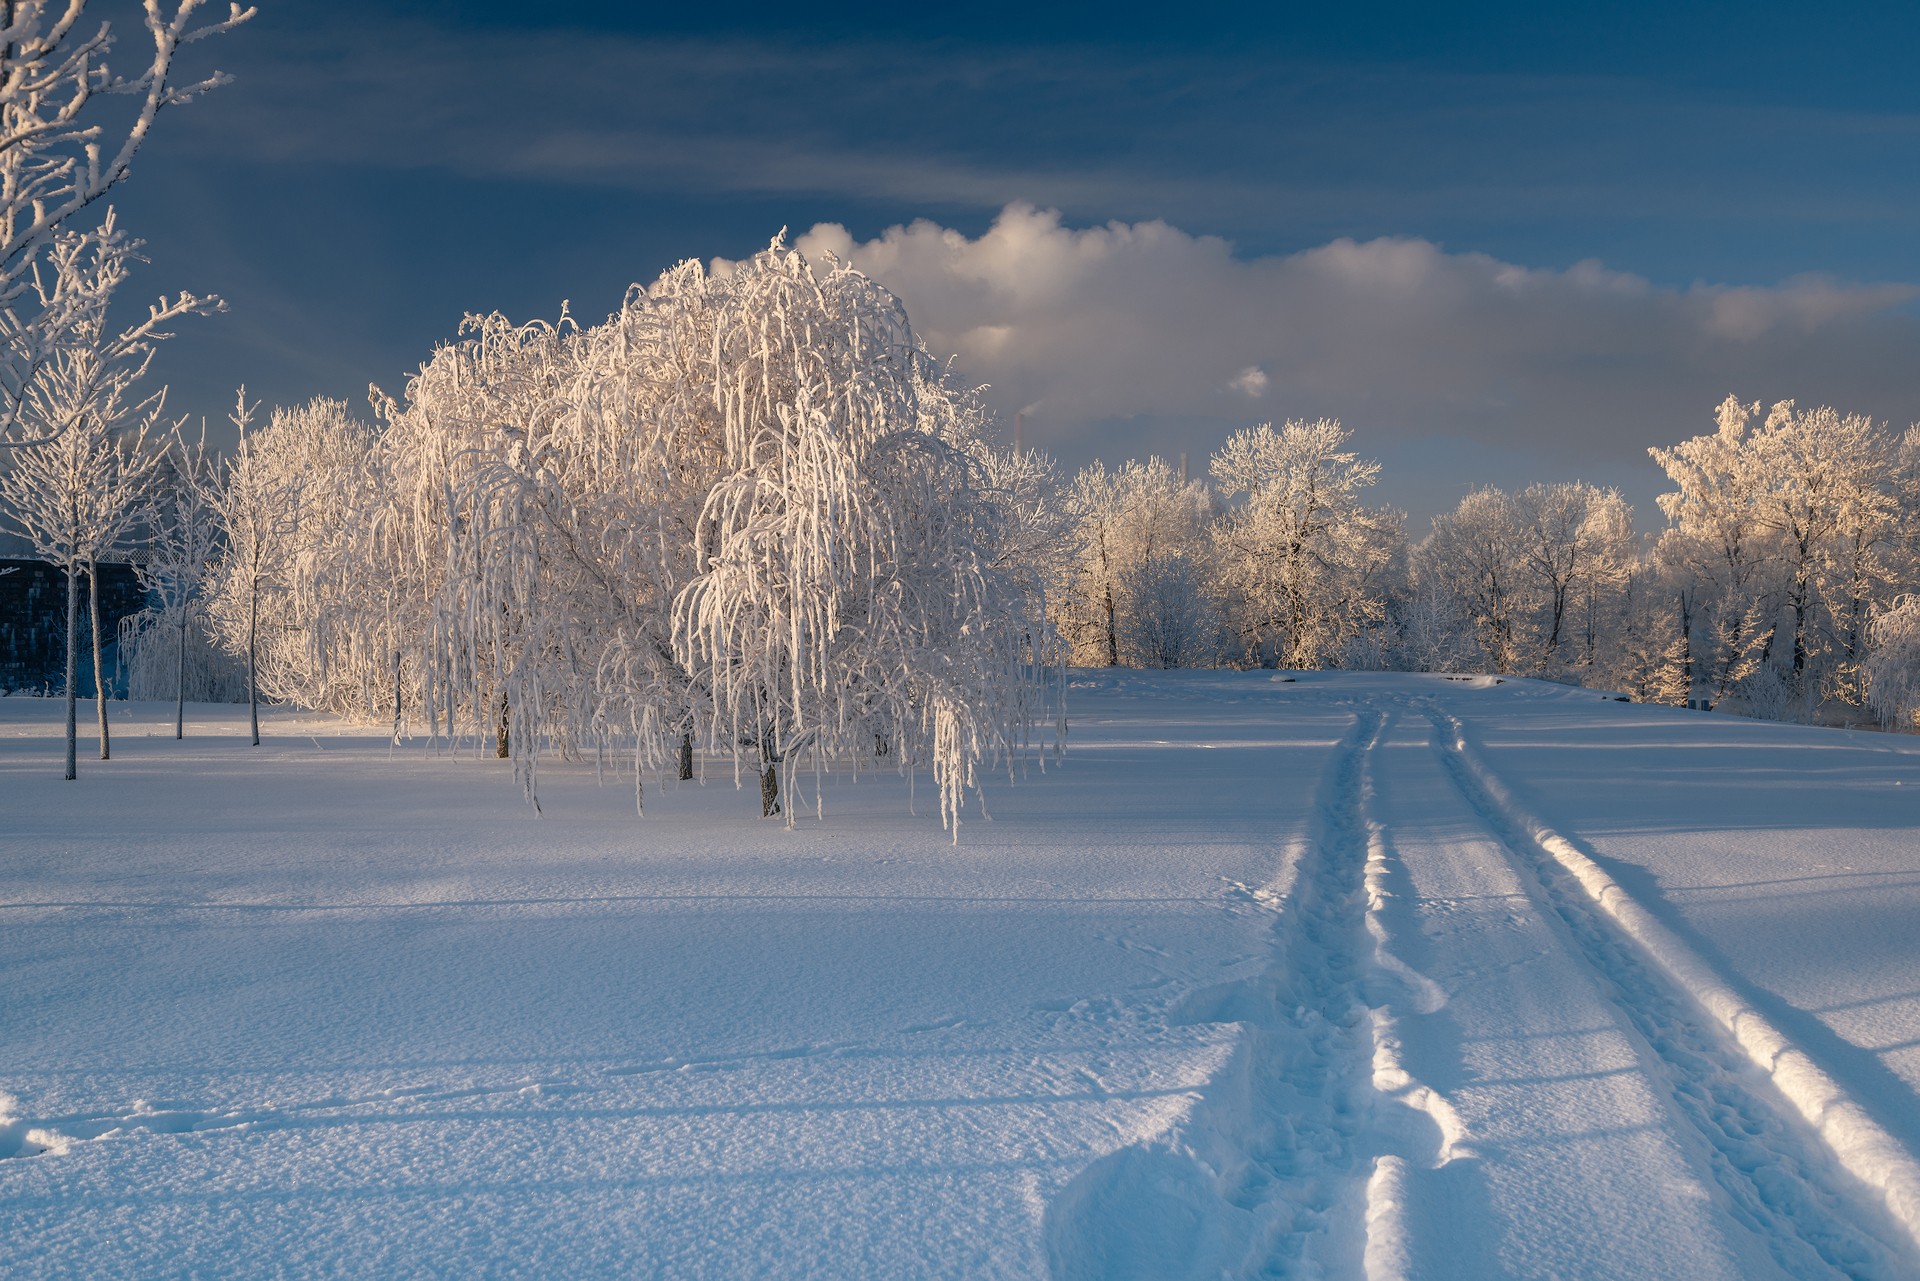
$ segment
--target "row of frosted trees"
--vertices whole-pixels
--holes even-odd
[[[926,354],[895,297],[853,269],[805,259],[780,245],[717,274],[691,261],[630,292],[617,314],[596,327],[475,317],[392,398],[375,395],[376,426],[329,400],[277,411],[259,428],[242,400],[240,445],[211,483],[170,487],[173,504],[200,503],[220,549],[206,560],[205,614],[227,651],[245,657],[257,690],[272,698],[451,739],[479,739],[514,764],[531,797],[543,757],[615,759],[632,772],[638,805],[650,773],[692,777],[696,762],[721,757],[758,783],[763,813],[793,812],[796,774],[844,766],[930,772],[950,827],[988,767],[1010,769],[1060,728],[1058,652],[1027,557],[1042,513],[1020,501],[1020,461],[988,447],[979,403]],[[193,562],[186,511],[160,523],[153,563]]]
[[[1730,398],[1718,408],[1716,430],[1652,453],[1674,487],[1658,500],[1668,526],[1655,537],[1636,535],[1633,512],[1617,492],[1573,481],[1474,491],[1412,542],[1398,512],[1365,503],[1379,467],[1354,453],[1340,424],[1325,420],[1243,430],[1212,458],[1207,481],[1185,478],[1161,460],[1091,467],[1056,487],[1068,534],[1041,576],[1052,583],[1052,614],[1075,663],[1166,667],[1247,665],[1495,672],[1538,676],[1622,690],[1644,701],[1726,708],[1771,717],[1830,718],[1867,707],[1888,721],[1911,722],[1920,700],[1920,606],[1907,596],[1920,577],[1920,428],[1901,434],[1862,416],[1782,402],[1768,410]]]

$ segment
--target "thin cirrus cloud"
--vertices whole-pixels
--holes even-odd
[[[1852,284],[1806,275],[1770,287],[1666,286],[1589,261],[1558,271],[1519,266],[1482,253],[1451,253],[1422,238],[1339,239],[1299,253],[1242,258],[1229,242],[1156,222],[1071,228],[1054,212],[1013,204],[978,238],[923,220],[860,241],[832,223],[815,227],[796,242],[810,257],[835,254],[895,290],[933,350],[953,356],[964,376],[989,383],[998,408],[1027,413],[1029,436],[1070,458],[1175,447],[1204,449],[1231,427],[1267,417],[1335,414],[1380,450],[1420,438],[1526,455],[1536,471],[1602,468],[1710,426],[1712,406],[1731,390],[1749,398],[1827,400],[1897,419],[1920,411],[1920,326],[1902,308],[1920,295],[1911,284]]]
[[[1275,245],[1355,231],[1441,234],[1542,219],[1654,218],[1696,226],[1776,226],[1787,219],[1853,226],[1904,223],[1916,185],[1895,160],[1920,145],[1920,116],[1736,101],[1606,76],[1466,72],[1389,63],[1296,63],[1261,50],[1234,55],[1080,47],[1031,48],[874,39],[819,43],[528,28],[451,28],[395,17],[376,41],[296,11],[232,41],[239,83],[177,124],[203,152],[287,164],[344,164],[554,186],[651,195],[805,195],[931,210],[995,209],[1018,198],[1091,219],[1163,217]]]

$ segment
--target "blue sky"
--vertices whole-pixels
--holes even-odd
[[[1145,450],[1204,454],[1237,424],[1299,414],[1339,414],[1386,467],[1381,494],[1421,517],[1450,504],[1471,482],[1579,477],[1619,484],[1645,509],[1658,485],[1644,448],[1709,428],[1720,395],[1832,401],[1904,423],[1920,417],[1920,350],[1912,285],[1920,282],[1920,109],[1910,69],[1920,48],[1920,6],[1342,6],[677,8],[624,5],[266,3],[252,25],[193,52],[239,77],[233,86],[164,119],[118,203],[154,261],[143,284],[220,291],[233,312],[186,327],[164,359],[178,411],[220,414],[238,381],[273,403],[397,386],[469,310],[597,316],[674,260],[748,254],[781,228],[834,246],[901,293],[921,329],[1068,462]]]

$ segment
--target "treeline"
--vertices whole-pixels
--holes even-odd
[[[1906,594],[1920,574],[1920,436],[1830,409],[1722,403],[1714,430],[1652,454],[1674,486],[1659,502],[1667,528],[1644,537],[1619,493],[1574,481],[1474,491],[1415,541],[1401,513],[1367,501],[1380,473],[1331,419],[1240,430],[1191,478],[1157,458],[1066,473],[1043,455],[995,443],[993,417],[919,342],[897,298],[842,263],[812,263],[780,244],[719,271],[689,261],[630,291],[619,311],[597,326],[476,316],[394,396],[374,393],[370,418],[328,399],[273,411],[262,424],[241,396],[238,447],[224,458],[159,422],[159,400],[133,394],[144,360],[50,381],[23,421],[46,429],[0,473],[0,508],[45,557],[69,568],[68,620],[78,622],[84,571],[130,549],[155,604],[122,634],[126,660],[147,689],[170,677],[177,704],[244,671],[256,713],[260,695],[440,738],[487,743],[535,795],[539,762],[550,755],[620,763],[636,782],[719,759],[758,782],[762,812],[793,814],[796,780],[829,767],[931,772],[950,826],[988,768],[1009,769],[1064,731],[1061,666],[1350,668],[1523,674],[1769,717],[1911,721],[1920,700],[1920,610]]]
[[[1912,721],[1908,651],[1920,651],[1920,610],[1905,598],[1920,579],[1920,427],[1900,433],[1863,416],[1781,402],[1768,409],[1729,398],[1718,409],[1715,430],[1652,453],[1674,488],[1658,499],[1667,527],[1655,537],[1636,535],[1634,512],[1616,491],[1578,482],[1537,483],[1512,493],[1492,486],[1471,493],[1415,541],[1397,511],[1365,503],[1379,467],[1357,455],[1337,421],[1295,422],[1240,431],[1210,460],[1207,479],[1186,479],[1160,459],[1088,468],[1059,486],[1064,528],[1041,575],[1052,587],[1050,614],[1076,664],[1154,667],[1241,666],[1500,672],[1609,688],[1643,701],[1723,708],[1771,718],[1846,719],[1850,709],[1870,709],[1886,721]]]

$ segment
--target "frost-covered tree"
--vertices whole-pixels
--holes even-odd
[[[1385,666],[1400,670],[1453,673],[1478,668],[1483,662],[1473,622],[1462,600],[1454,593],[1452,583],[1427,569],[1421,558],[1415,556],[1399,591],[1388,596],[1389,621],[1394,644]]]
[[[1716,704],[1751,672],[1765,619],[1762,602],[1770,589],[1771,550],[1753,515],[1763,481],[1755,462],[1750,430],[1761,408],[1728,396],[1716,410],[1717,431],[1649,452],[1676,488],[1656,500],[1669,522],[1655,553],[1676,584],[1677,615],[1688,643],[1689,682],[1707,691],[1706,700]]]
[[[1213,516],[1213,501],[1203,481],[1186,481],[1165,460],[1155,457],[1143,462],[1131,460],[1112,471],[1098,461],[1076,475],[1064,502],[1077,530],[1075,559],[1055,614],[1075,664],[1115,665],[1132,658],[1121,649],[1120,638],[1130,627],[1131,593],[1148,563],[1176,556],[1196,567],[1208,563],[1207,530]]]
[[[633,290],[604,325],[472,317],[394,399],[374,395],[381,427],[348,515],[325,522],[361,535],[315,541],[311,561],[328,571],[303,580],[294,555],[289,600],[308,643],[289,659],[307,686],[286,696],[356,711],[345,636],[380,636],[392,649],[393,705],[421,709],[436,731],[487,736],[537,802],[536,769],[544,753],[631,759],[639,804],[645,772],[670,764],[692,778],[697,742],[758,776],[765,811],[792,810],[793,769],[849,761],[933,769],[950,825],[982,762],[1018,755],[1040,709],[1039,669],[1055,655],[1044,614],[1053,572],[1036,556],[1062,520],[1050,464],[991,448],[977,395],[954,385],[918,343],[892,295],[838,264],[812,264],[780,247],[712,272],[690,261]],[[343,623],[338,629],[304,621],[323,600]]]
[[[1870,624],[1871,647],[1862,665],[1867,705],[1885,725],[1911,728],[1920,716],[1920,595],[1904,594],[1877,611]]]
[[[71,381],[55,378],[37,384],[24,420],[34,422],[62,421],[62,429],[10,454],[9,466],[0,477],[0,501],[14,526],[40,556],[63,567],[67,584],[65,677],[67,710],[66,779],[76,778],[78,648],[80,633],[80,578],[83,570],[89,578],[96,696],[102,760],[110,757],[106,686],[102,664],[98,594],[98,564],[123,544],[144,504],[146,490],[159,458],[145,447],[146,434],[159,410],[158,398],[130,405],[123,397],[129,383],[109,383],[109,395],[100,399],[99,385],[86,373],[76,373]],[[84,411],[75,410],[67,396],[81,394],[94,398]],[[63,354],[62,365],[73,364],[86,349],[71,349]]]
[[[711,691],[713,736],[760,773],[763,814],[777,811],[785,776],[789,823],[794,765],[867,752],[878,740],[903,767],[930,766],[939,790],[943,822],[957,834],[960,806],[982,763],[1016,758],[1033,726],[1039,699],[1025,595],[993,566],[997,510],[979,498],[978,470],[966,453],[927,429],[924,397],[948,394],[895,298],[859,273],[834,263],[816,268],[777,244],[734,269],[714,351],[714,387],[723,429],[723,470],[700,512],[696,575],[674,602],[674,653]]]
[[[87,568],[101,759],[111,756],[98,593],[98,562],[118,550],[145,507],[147,485],[160,459],[143,445],[164,404],[164,390],[143,397],[138,390],[150,367],[156,345],[170,336],[160,326],[179,316],[218,310],[219,300],[186,295],[151,306],[145,320],[118,331],[108,326],[104,303],[128,277],[141,245],[120,231],[111,210],[97,232],[58,234],[33,275],[33,288],[48,296],[62,289],[78,290],[102,300],[100,307],[68,319],[59,347],[44,354],[33,378],[13,389],[19,400],[9,419],[28,443],[13,452],[6,500],[42,555],[69,567],[69,614],[77,617],[77,566]],[[70,617],[68,693],[72,720],[76,627]],[[71,732],[68,777],[73,778]]]
[[[517,326],[500,317],[470,318],[463,341],[442,349],[408,386],[405,406],[391,406],[384,450],[401,540],[444,549],[441,564],[425,564],[416,575],[429,603],[425,649],[416,661],[427,703],[452,726],[456,712],[490,728],[498,755],[512,757],[529,789],[543,743],[565,754],[620,747],[632,752],[637,776],[673,748],[683,776],[691,777],[693,737],[706,696],[672,649],[671,602],[693,575],[700,508],[718,470],[719,437],[711,371],[714,300],[704,270],[691,263],[667,274],[651,291],[635,289],[608,323],[581,332],[570,323]]]
[[[1773,535],[1781,561],[1785,610],[1793,619],[1787,669],[1796,680],[1805,674],[1815,643],[1821,571],[1843,522],[1873,524],[1870,512],[1890,461],[1875,423],[1862,415],[1843,415],[1827,407],[1801,412],[1790,400],[1776,404],[1751,443],[1760,477],[1753,517],[1757,527]]]
[[[1592,668],[1598,663],[1603,629],[1612,616],[1612,597],[1624,586],[1636,560],[1631,510],[1617,492],[1578,482],[1528,484],[1514,499],[1522,582],[1527,592],[1532,638],[1527,664],[1534,671],[1557,674],[1574,665]]]
[[[228,82],[220,72],[189,82],[176,78],[176,56],[185,45],[231,30],[254,14],[232,5],[224,17],[206,19],[203,0],[144,0],[143,26],[147,44],[138,70],[126,75],[109,65],[116,37],[109,24],[88,21],[85,0],[10,0],[0,11],[0,447],[49,439],[63,424],[29,417],[36,384],[59,366],[70,346],[98,347],[118,277],[98,271],[76,270],[73,260],[110,251],[115,238],[111,214],[99,229],[81,227],[83,213],[130,173],[133,159],[160,114]],[[150,335],[174,315],[206,309],[211,301],[185,296],[158,304],[144,327]]]
[[[1520,614],[1523,574],[1521,544],[1522,517],[1511,495],[1490,486],[1467,495],[1453,511],[1434,518],[1432,532],[1416,551],[1414,576],[1421,589],[1445,600],[1450,610],[1469,622],[1483,661],[1495,672],[1517,671],[1522,650]]]
[[[999,447],[990,440],[989,418],[974,392],[943,386],[921,397],[927,430],[969,455],[977,470],[977,499],[993,509],[991,565],[1017,587],[1026,600],[1026,612],[1040,629],[1031,640],[1034,651],[1064,659],[1064,643],[1052,627],[1061,603],[1067,600],[1080,549],[1078,524],[1070,505],[1069,486],[1052,458],[1035,450]]]
[[[1314,668],[1336,662],[1350,641],[1385,618],[1383,570],[1391,560],[1401,532],[1397,514],[1363,506],[1362,495],[1378,479],[1379,465],[1345,448],[1351,437],[1336,420],[1288,421],[1277,432],[1269,423],[1236,433],[1211,460],[1210,471],[1226,497],[1246,499],[1216,524],[1215,537],[1223,585],[1230,596],[1247,656],[1291,668]]]
[[[158,629],[174,640],[174,690],[176,701],[176,740],[183,738],[190,632],[201,605],[219,548],[219,531],[214,509],[218,470],[203,435],[189,443],[177,423],[162,458],[145,520],[149,530],[145,559],[135,564],[139,580],[158,607],[122,623],[121,654],[127,660],[141,638]],[[133,662],[128,662],[131,695]]]
[[[231,418],[238,434],[238,445],[228,460],[214,505],[225,550],[216,573],[217,588],[210,598],[209,609],[226,643],[246,656],[251,745],[259,746],[260,628],[263,600],[283,591],[304,477],[282,465],[287,453],[257,441],[251,423],[258,406],[248,406],[241,388]]]
[[[1678,488],[1659,500],[1671,523],[1655,554],[1675,590],[1694,685],[1709,685],[1714,702],[1738,689],[1745,703],[1808,716],[1823,696],[1858,704],[1862,696],[1860,670],[1872,608],[1898,587],[1909,559],[1903,530],[1910,522],[1902,440],[1865,416],[1780,402],[1766,412],[1730,397],[1719,408],[1719,431],[1652,454]]]
[[[1149,668],[1170,669],[1217,666],[1221,660],[1228,635],[1204,567],[1177,551],[1148,559],[1129,586],[1129,607],[1121,622],[1121,643],[1135,665]]]
[[[264,572],[255,579],[252,565],[229,557],[224,611],[231,649],[242,649],[237,602],[246,599],[256,685],[267,697],[340,714],[384,712],[388,707],[387,631],[382,606],[396,581],[391,569],[363,545],[374,528],[382,490],[374,429],[337,400],[317,398],[303,406],[275,408],[266,427],[246,434],[246,472],[234,471],[240,483],[277,497],[279,508],[271,513],[272,547],[256,547]],[[255,604],[270,601],[262,623],[255,620]]]
[[[1638,565],[1631,510],[1616,492],[1577,482],[1533,484],[1514,495],[1491,486],[1468,495],[1454,511],[1436,518],[1429,538],[1417,550],[1414,567],[1417,593],[1432,598],[1430,610],[1469,621],[1481,662],[1497,672],[1548,675],[1564,680],[1605,669],[1623,622],[1624,590]]]

